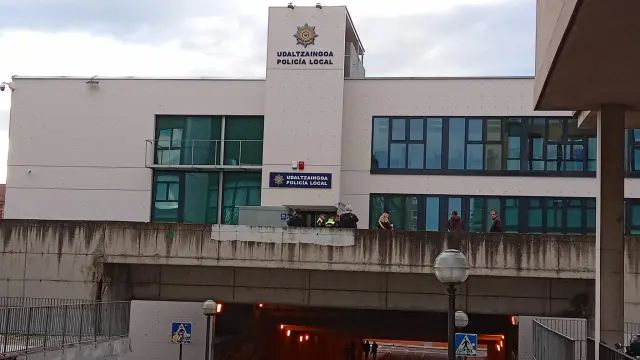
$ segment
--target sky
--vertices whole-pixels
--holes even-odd
[[[267,6],[286,6],[289,1],[255,0],[0,0],[0,81],[10,81],[12,75],[33,76],[182,76],[240,78],[265,78],[267,15]],[[321,1],[322,5],[346,5],[365,48],[364,63],[368,76],[481,76],[534,75],[535,0],[355,0]],[[8,142],[10,91],[0,92],[0,183],[5,182]],[[314,5],[317,1],[300,0],[292,2],[297,6]]]

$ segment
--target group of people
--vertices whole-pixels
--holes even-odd
[[[459,216],[457,211],[453,210],[450,215],[448,222],[448,231],[453,232],[460,231],[464,231],[464,225],[462,217]],[[393,230],[394,226],[390,219],[389,211],[385,209],[378,219],[378,229],[383,230]],[[503,231],[502,223],[497,211],[491,209],[490,214],[492,222],[489,232],[494,232],[498,233]]]
[[[335,216],[331,215],[328,216],[324,214],[319,215],[316,221],[316,227],[338,228],[357,228],[357,224],[359,220],[357,216],[352,212],[352,208],[348,205],[345,209],[345,211],[340,214]]]
[[[448,223],[448,231],[455,232],[464,230],[463,221],[462,217],[459,216],[457,211],[453,210],[449,218]],[[491,209],[490,216],[492,220],[492,223],[490,227],[489,232],[497,232],[495,233],[503,232],[502,223],[497,211]]]
[[[333,215],[321,214],[315,218],[315,222],[313,225],[313,218],[310,223],[305,223],[305,216],[309,216],[311,214],[304,214],[294,209],[290,209],[287,221],[287,225],[291,227],[300,227],[311,226],[333,228],[357,228],[358,218],[353,212],[351,206],[346,206],[344,210],[338,215]]]
[[[377,359],[377,353],[379,345],[374,341],[370,343],[367,339],[365,342],[361,342],[360,346],[363,357],[364,360],[373,359]],[[357,351],[355,343],[353,341],[346,345],[345,350],[345,360],[361,360],[357,355]]]

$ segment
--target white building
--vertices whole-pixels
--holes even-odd
[[[449,212],[458,210],[470,231],[487,231],[489,208],[500,211],[506,231],[577,233],[593,232],[595,227],[596,161],[595,133],[579,129],[571,112],[534,111],[534,78],[367,78],[363,66],[364,48],[345,7],[270,7],[266,79],[251,80],[29,77],[14,76],[13,86],[5,218],[12,219],[103,220],[209,223],[238,223],[238,206],[285,206],[309,211],[309,215],[332,211],[339,202],[351,204],[363,228],[376,223],[378,216],[386,206],[397,228],[413,230],[444,230]],[[640,198],[639,180],[631,179],[640,169],[640,132],[628,132],[626,198]],[[640,202],[627,201],[627,232],[640,231]]]

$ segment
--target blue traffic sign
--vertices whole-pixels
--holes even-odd
[[[477,356],[477,334],[455,333],[455,342],[456,356]]]
[[[171,328],[171,342],[177,344],[188,344],[191,342],[192,326],[191,322],[173,322]]]

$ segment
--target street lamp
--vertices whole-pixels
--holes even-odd
[[[469,321],[468,315],[465,312],[461,311],[456,311],[455,314],[455,327],[460,329],[464,328],[468,325]]]
[[[459,250],[453,249],[444,250],[436,259],[434,265],[436,277],[439,281],[447,286],[449,304],[448,311],[448,360],[455,360],[455,350],[454,346],[455,340],[455,299],[456,285],[460,284],[465,282],[469,275],[469,264],[465,256]]]
[[[202,304],[202,309],[203,313],[206,318],[206,329],[205,352],[205,360],[214,360],[214,348],[215,328],[215,316],[218,311],[218,305],[215,301],[211,300],[207,300]],[[213,319],[213,334],[211,334],[211,325]]]

